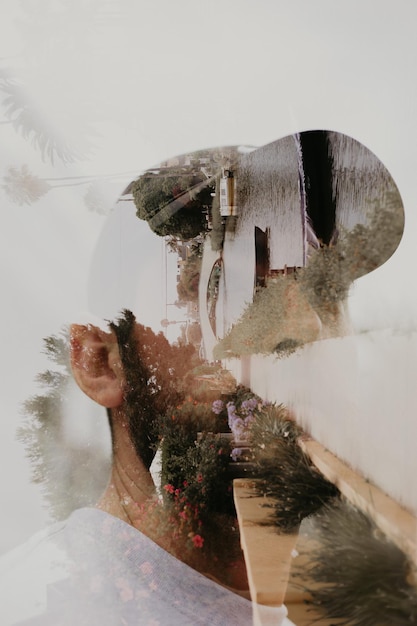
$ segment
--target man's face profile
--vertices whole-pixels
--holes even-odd
[[[269,369],[271,360],[292,358],[310,344],[351,333],[347,308],[348,292],[354,280],[383,264],[395,250],[403,234],[403,206],[393,179],[378,159],[359,142],[334,132],[312,131],[287,137],[256,150],[233,147],[205,150],[171,159],[144,172],[125,189],[102,235],[93,264],[91,287],[92,311],[109,321],[108,332],[73,328],[73,366],[78,384],[97,402],[110,409],[113,440],[113,479],[102,501],[103,508],[137,525],[147,516],[157,528],[154,507],[144,512],[143,504],[153,499],[154,488],[147,472],[158,449],[162,451],[162,491],[172,519],[158,539],[167,549],[174,550],[167,538],[177,528],[184,530],[190,562],[210,571],[208,560],[219,561],[209,535],[237,533],[230,496],[231,478],[244,457],[241,446],[263,400],[279,401],[279,396],[264,399],[253,391],[253,382]],[[227,434],[230,442],[225,444],[219,433]],[[200,564],[194,555],[207,554]]]

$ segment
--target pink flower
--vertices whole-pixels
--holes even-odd
[[[149,575],[153,573],[153,567],[151,563],[147,561],[140,565],[140,569],[143,574],[145,575]]]
[[[122,602],[127,602],[133,599],[134,595],[132,590],[129,585],[127,580],[123,578],[119,577],[115,582],[116,587],[119,589],[120,599],[121,597]]]
[[[169,493],[173,494],[175,490],[173,486],[174,485],[169,484],[165,484],[163,488]]]
[[[204,543],[204,539],[201,535],[197,534],[196,534],[192,537],[192,541],[194,545],[194,547],[198,548],[202,548]]]

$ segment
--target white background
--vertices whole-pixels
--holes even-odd
[[[387,265],[357,283],[351,299],[352,316],[358,330],[392,328],[400,332],[414,330],[417,311],[415,281],[416,207],[417,83],[416,3],[412,0],[256,0],[201,1],[191,0],[75,0],[2,1],[0,29],[0,66],[19,73],[33,105],[48,121],[72,139],[85,134],[81,123],[85,120],[96,133],[90,159],[67,165],[42,161],[39,151],[8,124],[0,125],[0,178],[9,166],[27,165],[38,176],[98,175],[140,170],[177,153],[229,143],[260,145],[296,131],[317,128],[331,129],[351,135],[369,147],[389,169],[400,190],[406,210],[406,229],[401,247]],[[1,552],[23,540],[47,520],[38,489],[29,482],[30,469],[14,433],[21,419],[20,404],[34,391],[33,378],[45,365],[39,355],[43,338],[58,330],[62,325],[87,307],[86,286],[90,256],[105,218],[84,207],[82,186],[56,188],[32,206],[13,205],[0,188],[1,360],[2,427],[0,432]],[[109,207],[123,185],[122,180],[103,184]],[[410,408],[415,404],[415,389],[411,384],[402,392],[410,395]],[[378,417],[370,405],[367,415],[377,431]],[[400,418],[406,425],[414,417],[403,410]],[[391,400],[395,419],[395,395]],[[397,471],[393,459],[389,471]]]

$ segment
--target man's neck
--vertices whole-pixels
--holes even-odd
[[[123,415],[119,413],[113,416],[113,453],[111,477],[105,491],[97,504],[97,508],[99,508],[139,529],[141,512],[155,497],[155,486],[149,471],[138,457],[130,437],[128,423],[123,419]]]

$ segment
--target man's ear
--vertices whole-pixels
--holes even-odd
[[[78,385],[84,393],[99,404],[107,408],[115,408],[123,402],[124,377],[119,352],[115,336],[112,332],[107,333],[92,325],[79,325],[73,324],[70,329],[71,364],[74,377]]]

